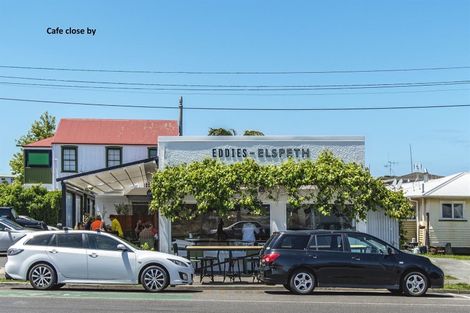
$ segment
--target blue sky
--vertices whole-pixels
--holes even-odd
[[[470,66],[470,1],[462,1],[215,1],[2,1],[0,5],[0,65],[169,71],[307,71]],[[431,172],[444,175],[470,170],[470,108],[462,108],[431,110],[330,112],[242,112],[186,111],[184,128],[187,135],[205,135],[209,127],[233,128],[241,132],[245,129],[258,129],[270,135],[362,135],[366,137],[366,161],[375,176],[389,173],[384,166],[388,161],[398,162],[392,167],[395,175],[410,172],[409,145],[413,148],[413,159]],[[470,104],[470,85],[345,91],[272,92],[266,96],[259,93],[148,91],[97,90],[73,88],[17,86],[1,84],[12,79],[0,79],[0,93],[1,97],[126,104],[177,105],[179,95],[184,96],[185,106],[223,106],[288,108],[416,105]],[[0,68],[0,75],[62,79],[180,84],[272,85],[357,84],[469,80],[470,69],[439,71],[305,75],[211,75],[141,74],[41,71]],[[1,100],[2,120],[0,124],[0,174],[9,172],[8,160],[17,149],[15,142],[45,110],[59,118],[66,117],[150,119],[177,119],[177,110],[82,107],[55,104],[21,103]],[[47,27],[96,28],[96,36],[47,35]]]

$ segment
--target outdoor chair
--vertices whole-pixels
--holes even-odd
[[[224,283],[227,276],[231,281],[235,281],[235,277],[238,276],[240,282],[241,282],[241,278],[240,261],[244,262],[243,261],[244,257],[233,257],[231,253],[229,257],[224,259],[224,270],[223,281]],[[237,271],[235,271],[235,265],[237,265]],[[225,265],[225,264],[228,264],[228,270]]]
[[[213,256],[207,256],[203,254],[203,256],[199,258],[199,259],[201,263],[200,282],[202,282],[204,277],[208,276],[209,277],[210,277],[212,282],[214,282],[214,264],[216,260],[218,263],[218,258]],[[210,272],[209,274],[209,270],[210,268]]]

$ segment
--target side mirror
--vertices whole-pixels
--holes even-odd
[[[122,251],[126,251],[128,250],[126,246],[123,244],[118,244],[117,247],[117,249]]]
[[[62,229],[62,223],[57,223],[56,227],[60,229]]]
[[[393,249],[390,247],[387,248],[387,253],[388,255],[392,255],[396,254],[394,249]]]

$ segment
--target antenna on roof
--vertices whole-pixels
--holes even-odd
[[[387,161],[387,164],[383,166],[389,169],[389,176],[392,176],[392,168],[393,166],[398,164],[398,162],[390,161],[391,160]]]

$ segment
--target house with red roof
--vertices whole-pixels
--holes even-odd
[[[177,120],[126,120],[104,119],[67,119],[60,120],[54,136],[24,146],[25,170],[25,185],[42,184],[50,190],[62,190],[62,225],[72,227],[83,220],[84,213],[104,216],[105,220],[113,213],[127,213],[132,220],[122,222],[132,225],[139,219],[157,222],[156,217],[148,214],[148,193],[151,176],[157,169],[157,143],[160,136],[179,136],[178,124]]]

